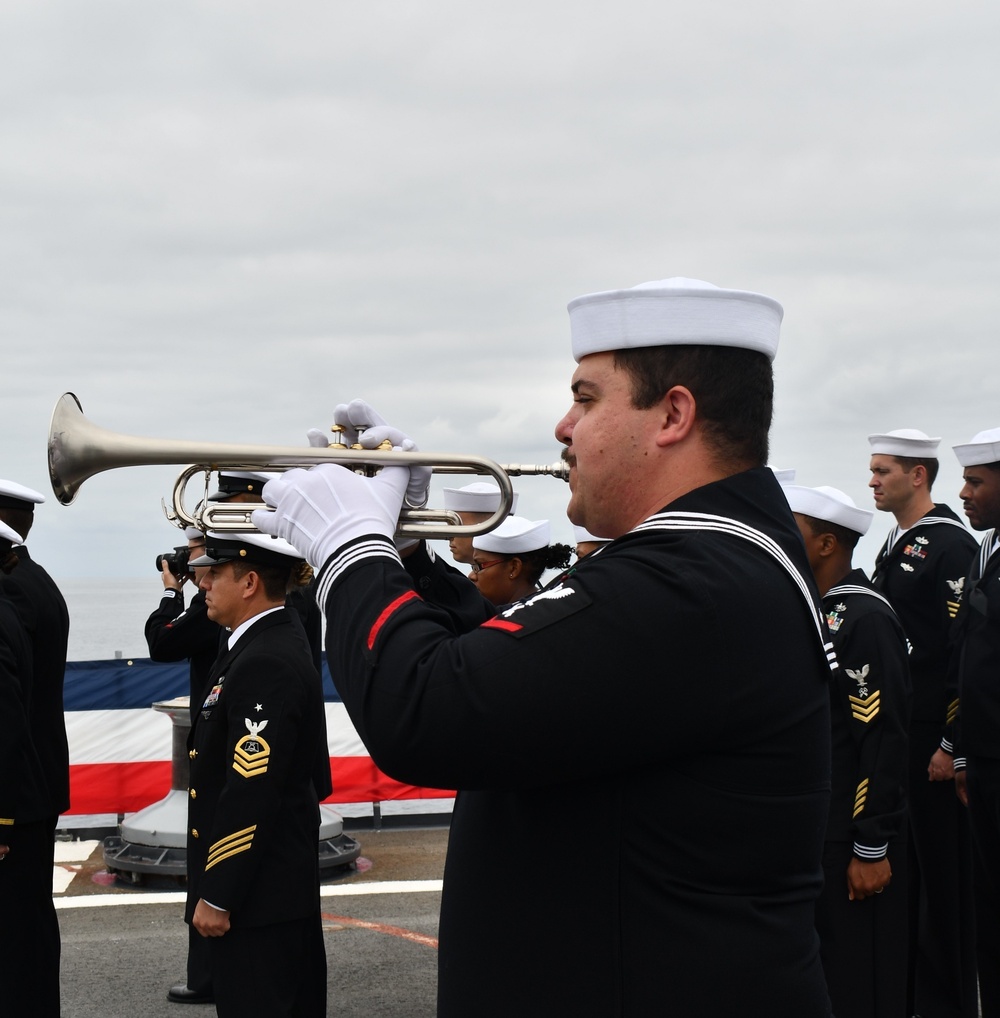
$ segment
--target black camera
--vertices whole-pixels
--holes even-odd
[[[183,579],[190,571],[189,567],[190,551],[189,547],[185,545],[175,547],[172,552],[161,554],[156,557],[156,572],[162,572],[163,565],[166,564],[170,572],[178,579]]]

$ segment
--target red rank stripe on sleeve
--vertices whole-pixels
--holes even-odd
[[[519,632],[523,627],[519,624],[502,619],[498,617],[494,618],[482,624],[480,628],[495,628],[507,632]]]
[[[368,636],[367,646],[370,651],[372,649],[380,631],[392,615],[409,600],[420,597],[415,591],[409,591],[392,602],[383,610],[376,620],[371,629]]]

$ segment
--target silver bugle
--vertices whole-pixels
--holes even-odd
[[[78,397],[69,391],[60,397],[53,410],[48,441],[48,467],[53,492],[60,504],[71,505],[84,481],[103,471],[132,466],[193,464],[182,473],[175,484],[173,509],[166,514],[176,525],[237,532],[254,531],[249,515],[264,504],[205,503],[192,514],[182,504],[184,490],[193,473],[223,470],[251,470],[275,472],[325,463],[336,463],[350,468],[395,465],[430,467],[433,473],[491,476],[499,486],[501,498],[497,511],[481,524],[465,525],[455,522],[456,515],[446,510],[403,508],[396,533],[402,536],[420,538],[473,536],[494,530],[509,513],[514,499],[510,476],[547,475],[568,480],[568,465],[562,461],[540,466],[519,464],[501,465],[485,457],[386,450],[363,450],[332,446],[325,448],[166,440],[125,435],[99,427],[85,417]]]

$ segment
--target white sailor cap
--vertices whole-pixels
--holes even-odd
[[[492,513],[496,512],[500,505],[500,489],[496,484],[485,482],[474,482],[460,488],[443,488],[444,508],[449,511]],[[518,495],[515,490],[510,511],[511,515],[516,512]]]
[[[23,544],[23,538],[7,524],[0,520],[0,540],[5,540],[11,542],[11,544]]]
[[[189,566],[211,566],[233,561],[243,561],[265,565],[292,565],[294,560],[301,560],[302,556],[293,546],[283,539],[270,537],[261,533],[249,532],[235,534],[231,532],[225,533],[209,531],[205,534],[206,546],[204,555],[189,561]]]
[[[498,527],[488,533],[473,537],[473,548],[506,555],[516,555],[541,549],[550,545],[550,525],[548,520],[533,521],[515,516],[508,516]]]
[[[784,485],[782,489],[793,512],[836,524],[863,535],[867,533],[875,511],[859,508],[847,494],[840,490],[829,486],[822,486],[813,488],[795,485]]]
[[[205,532],[195,527],[184,527],[184,535],[187,540],[205,540]]]
[[[277,474],[265,472],[225,470],[220,471],[218,481],[220,489],[208,496],[208,501],[224,501],[236,495],[247,493],[260,496],[264,485]]]
[[[918,458],[936,458],[941,437],[933,438],[916,429],[899,429],[883,434],[868,435],[872,454],[882,454],[901,457]]]
[[[1000,427],[979,432],[969,443],[953,446],[954,451],[960,463],[964,467],[995,463],[1000,462]]]
[[[0,479],[0,508],[6,508],[33,511],[36,504],[42,504],[46,498],[39,492],[13,481]]]
[[[573,525],[574,540],[576,544],[589,543],[606,543],[610,541],[610,538],[602,537],[598,537],[590,533],[586,528],[577,525]]]
[[[772,360],[776,353],[783,310],[778,301],[758,293],[720,288],[705,281],[679,277],[641,283],[633,288],[594,293],[575,298],[568,305],[571,329],[572,352],[576,362],[590,354],[622,349],[674,345],[696,345],[737,347],[763,352]]]
[[[782,468],[769,464],[769,468],[772,472],[779,483],[783,485],[790,484],[795,480],[796,472],[795,468]]]

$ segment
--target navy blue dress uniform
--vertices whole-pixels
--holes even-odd
[[[967,1017],[976,1015],[974,927],[971,879],[971,842],[967,818],[950,782],[928,780],[928,763],[940,745],[950,750],[950,730],[957,704],[949,694],[948,676],[953,624],[958,610],[962,586],[977,542],[947,504],[936,503],[932,512],[903,533],[891,532],[876,559],[871,581],[889,600],[900,619],[911,646],[910,667],[913,694],[909,741],[910,762],[908,792],[911,855],[909,860],[911,949],[910,963],[917,1001],[924,1012]],[[961,1001],[961,1011],[954,1011],[955,1001]]]
[[[760,468],[691,493],[577,566],[568,579],[493,619],[481,599],[445,611],[418,596],[407,572],[390,558],[361,568],[333,560],[319,578],[321,592],[337,583],[337,610],[327,613],[328,648],[345,704],[379,767],[401,780],[460,789],[452,822],[440,927],[439,1015],[458,1015],[505,1015],[546,1011],[573,1015],[654,1014],[827,1015],[829,1008],[813,921],[829,792],[829,668],[819,613],[797,531],[771,471]],[[558,882],[547,867],[510,867],[508,845],[517,832],[545,831],[545,856],[558,860]],[[596,833],[589,819],[597,801],[606,811]],[[628,597],[628,636],[622,630],[621,598]],[[762,610],[747,610],[747,589]],[[483,624],[459,636],[472,617]]]
[[[975,848],[974,874],[981,1005],[983,1018],[996,1018],[1000,1013],[1000,860],[1000,662],[1000,530],[1000,518],[972,521],[978,530],[988,526],[964,586],[956,633],[955,675],[959,704],[955,738],[955,768],[966,772],[969,812]],[[954,447],[967,477],[973,472],[989,479],[996,493],[1000,468],[1000,428],[977,434],[970,443]]]
[[[46,570],[33,560],[23,543],[12,550],[18,562],[7,574],[0,574],[0,594],[12,604],[30,644],[32,673],[30,697],[26,700],[27,722],[42,780],[37,784],[29,783],[20,793],[22,809],[18,825],[19,863],[8,862],[7,876],[13,885],[15,871],[20,874],[13,897],[7,899],[18,918],[16,926],[20,943],[35,945],[15,969],[17,984],[32,988],[32,1014],[59,1015],[59,928],[51,896],[55,830],[59,816],[70,808],[69,755],[64,716],[63,691],[69,627],[69,615],[64,598]],[[0,520],[27,539],[36,505],[45,501],[40,493],[12,481],[0,481]]]
[[[459,789],[452,821],[441,906],[438,1011],[440,1018],[526,1014],[822,1017],[831,1014],[814,923],[830,785],[829,681],[834,659],[801,538],[776,479],[764,465],[731,474],[705,456],[705,424],[684,401],[685,433],[655,446],[652,433],[661,403],[645,412],[632,402],[613,350],[695,344],[737,347],[733,355],[710,350],[697,358],[733,375],[765,375],[776,348],[782,308],[770,298],[682,278],[577,299],[569,305],[577,370],[574,406],[556,428],[571,460],[572,521],[617,538],[561,578],[497,615],[469,583],[464,591],[425,554],[411,577],[392,541],[403,496],[420,502],[420,469],[363,478],[333,465],[293,472],[271,482],[263,494],[276,513],[254,513],[254,525],[289,539],[320,569],[316,597],[326,610],[328,660],[351,719],[378,766],[402,781]],[[549,865],[511,866],[510,844],[540,831]],[[741,462],[760,462],[771,400],[761,377],[753,451],[735,453]],[[627,454],[648,468],[636,475],[604,444],[610,436],[635,439]],[[585,426],[586,403],[613,389],[596,429]],[[370,409],[359,400],[334,412],[359,428]],[[606,482],[631,498],[601,501]],[[429,602],[439,583],[446,593],[445,606]],[[387,428],[400,448],[410,440]]]
[[[824,952],[824,965],[835,1013],[853,1018],[887,1018],[903,1014],[906,997],[907,965],[907,911],[905,797],[910,690],[907,641],[896,615],[884,597],[875,590],[861,569],[855,569],[823,596],[823,605],[840,667],[831,690],[832,749],[833,772],[831,808],[826,837],[824,890],[817,907],[817,926]],[[850,902],[844,878],[852,856],[869,862],[888,857],[893,868],[891,883],[877,896]]]
[[[830,687],[832,739],[832,791],[824,854],[824,887],[816,908],[816,924],[834,1013],[852,1018],[899,1018],[907,1013],[906,785],[908,768],[907,735],[911,697],[907,640],[894,610],[860,570],[852,567],[853,552],[860,537],[867,533],[875,511],[857,507],[847,494],[833,487],[812,488],[789,484],[782,486],[805,542],[806,552],[822,598],[822,603],[839,666]]]
[[[318,896],[318,801],[329,793],[329,761],[320,681],[304,631],[293,610],[280,606],[260,616],[221,654],[212,672],[189,737],[190,777],[189,828],[187,843],[189,882],[186,921],[191,922],[199,898],[230,913],[231,929],[212,942],[214,995],[219,1015],[248,1013],[326,1015],[326,966]],[[233,549],[250,548],[250,563],[270,554],[289,560],[286,553],[260,551],[251,534],[228,540],[209,534],[205,558],[194,559],[193,566],[232,561]]]

